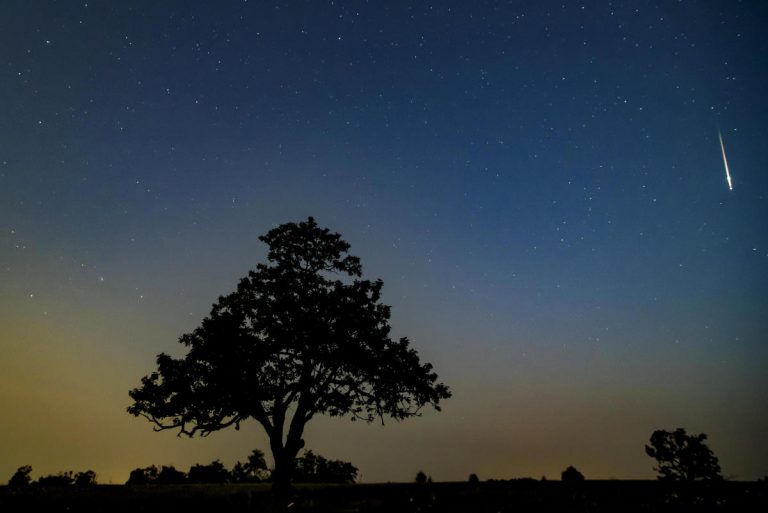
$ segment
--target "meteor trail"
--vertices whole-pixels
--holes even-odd
[[[722,136],[719,130],[718,132],[719,140],[721,148],[722,155],[725,169],[727,182],[728,184],[729,190],[733,190],[732,182],[728,164],[724,147]]]

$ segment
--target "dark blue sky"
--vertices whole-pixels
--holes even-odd
[[[384,428],[320,420],[310,427],[307,445],[325,456],[352,460],[369,480],[409,480],[421,467],[439,480],[550,474],[573,464],[589,477],[652,477],[652,463],[641,450],[654,429],[682,427],[707,434],[726,474],[749,480],[768,473],[764,434],[767,430],[768,182],[766,154],[768,6],[762,1],[568,2],[250,2],[7,2],[0,23],[0,342],[0,402],[14,414],[0,422],[1,476],[24,464],[52,472],[80,465],[120,482],[137,465],[240,459],[265,440],[256,429],[189,442],[160,434],[124,413],[128,394],[161,351],[180,352],[176,338],[197,325],[218,295],[228,292],[265,254],[256,237],[277,224],[313,217],[351,242],[369,277],[383,278],[396,334],[407,336],[456,393],[443,413]],[[717,133],[722,132],[735,190],[728,189]]]

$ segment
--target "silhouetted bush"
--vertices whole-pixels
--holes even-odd
[[[139,484],[148,484],[156,482],[159,474],[158,468],[154,465],[151,466],[144,468],[138,468],[131,471],[129,478],[129,480],[125,483],[130,485]]]
[[[162,466],[162,467],[157,477],[156,482],[158,484],[182,484],[186,482],[186,475],[183,471],[179,471],[173,466]]]
[[[32,470],[32,466],[26,465],[25,466],[19,467],[10,479],[8,483],[9,486],[25,486],[30,484],[31,482],[30,474]]]
[[[479,479],[477,475],[478,474],[473,473],[469,475],[468,482],[473,485],[477,485],[479,483]]]
[[[584,477],[582,473],[578,471],[575,467],[569,466],[562,472],[561,477],[562,481],[567,482],[579,482],[584,481]]]
[[[304,455],[296,459],[296,467],[294,471],[294,481],[298,483],[354,483],[357,477],[358,469],[349,462],[345,462],[340,460],[329,460],[319,455],[315,455],[312,451],[306,451]]]
[[[74,477],[74,484],[77,486],[84,486],[93,485],[97,484],[97,477],[96,473],[92,470],[88,470],[84,472],[78,472]]]
[[[427,483],[427,476],[423,471],[419,471],[416,475],[415,478],[415,482],[418,484],[423,485]]]
[[[220,483],[225,483],[230,481],[230,474],[219,460],[215,460],[210,465],[200,465],[198,464],[191,467],[187,475],[187,481],[191,483],[196,483],[200,484],[205,483],[213,484]]]
[[[55,475],[41,476],[35,483],[42,486],[59,486],[70,485],[74,483],[75,479],[72,471],[66,471]]]

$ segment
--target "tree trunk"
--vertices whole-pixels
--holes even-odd
[[[274,495],[283,497],[288,495],[290,491],[290,486],[293,470],[295,463],[295,458],[290,459],[284,453],[280,455],[273,454],[275,462],[275,466],[272,475],[272,490]]]
[[[281,440],[270,440],[275,466],[272,475],[272,491],[275,496],[284,497],[289,495],[291,487],[291,481],[296,462],[296,458],[300,449],[304,446],[304,442],[300,439],[296,440],[289,437],[284,447]]]

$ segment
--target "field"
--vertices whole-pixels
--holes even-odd
[[[260,484],[133,486],[114,485],[43,487],[32,486],[20,488],[0,487],[0,511],[5,513],[35,511],[109,512],[251,512],[296,511],[334,513],[425,512],[430,511],[451,513],[466,512],[489,513],[517,512],[649,512],[768,511],[768,484],[764,482],[747,482],[697,483],[687,486],[651,481],[587,481],[580,483],[565,483],[557,481],[512,480],[484,482],[474,486],[467,483],[320,485],[298,485],[288,503],[279,505],[273,503],[269,485]]]

